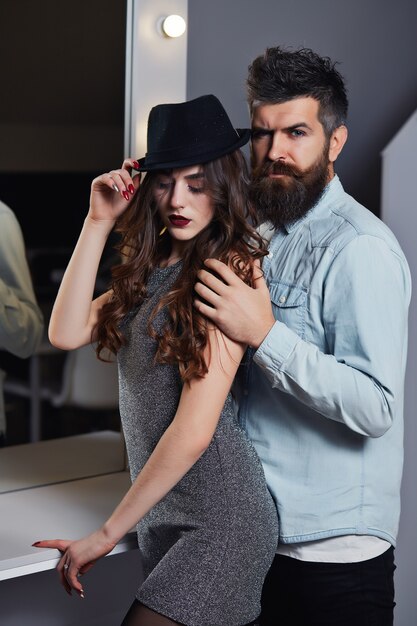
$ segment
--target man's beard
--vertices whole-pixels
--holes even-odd
[[[280,161],[268,161],[253,169],[252,178],[249,189],[250,198],[258,214],[260,221],[270,221],[276,229],[289,224],[303,217],[319,200],[327,183],[329,162],[328,157],[328,146],[327,144],[320,157],[311,167],[304,171],[298,169]],[[275,179],[267,177],[271,174],[285,174],[284,178]]]

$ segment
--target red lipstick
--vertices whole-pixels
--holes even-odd
[[[181,228],[186,226],[192,221],[190,220],[185,218],[185,217],[175,214],[169,216],[170,221],[173,226]]]

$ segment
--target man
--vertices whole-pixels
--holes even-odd
[[[262,625],[351,626],[392,624],[394,602],[393,573],[403,455],[403,391],[407,341],[407,315],[411,287],[407,263],[395,237],[381,221],[345,193],[333,166],[347,139],[346,118],[348,104],[343,79],[330,61],[307,49],[288,51],[279,47],[266,50],[249,68],[248,87],[252,126],[252,197],[266,225],[262,230],[270,240],[269,253],[263,264],[264,277],[254,290],[243,284],[228,267],[213,259],[207,261],[208,272],[200,272],[195,306],[232,338],[249,344],[248,358],[236,386],[240,417],[260,456],[280,517],[280,542],[274,563],[264,585]]]
[[[43,320],[41,312],[37,304],[27,263],[22,232],[14,214],[5,204],[0,201],[0,349],[11,353],[24,359],[32,354],[40,343],[43,329]],[[0,445],[4,444],[6,427],[3,393],[3,384],[4,372],[0,371]]]

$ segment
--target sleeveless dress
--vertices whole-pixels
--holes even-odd
[[[260,600],[263,581],[274,557],[278,539],[277,510],[266,486],[263,470],[255,450],[237,423],[230,394],[226,401],[213,438],[207,450],[180,481],[137,525],[138,543],[142,556],[145,579],[135,595],[138,600],[151,609],[187,626],[240,626],[256,619],[260,613]],[[160,299],[171,287],[181,273],[181,261],[166,268],[156,268],[151,274],[147,287],[147,297],[139,307],[126,316],[122,326],[128,343],[119,350],[120,410],[131,474],[133,482],[175,415],[182,387],[177,366],[153,363],[157,343],[149,336],[147,328],[150,314]],[[158,333],[169,317],[163,308],[153,322]],[[211,398],[202,398],[202,402],[209,402]]]

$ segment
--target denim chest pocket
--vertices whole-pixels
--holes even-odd
[[[273,311],[275,319],[284,323],[302,338],[305,339],[305,326],[307,303],[307,289],[299,286],[280,281],[274,281],[270,283],[269,288]]]

